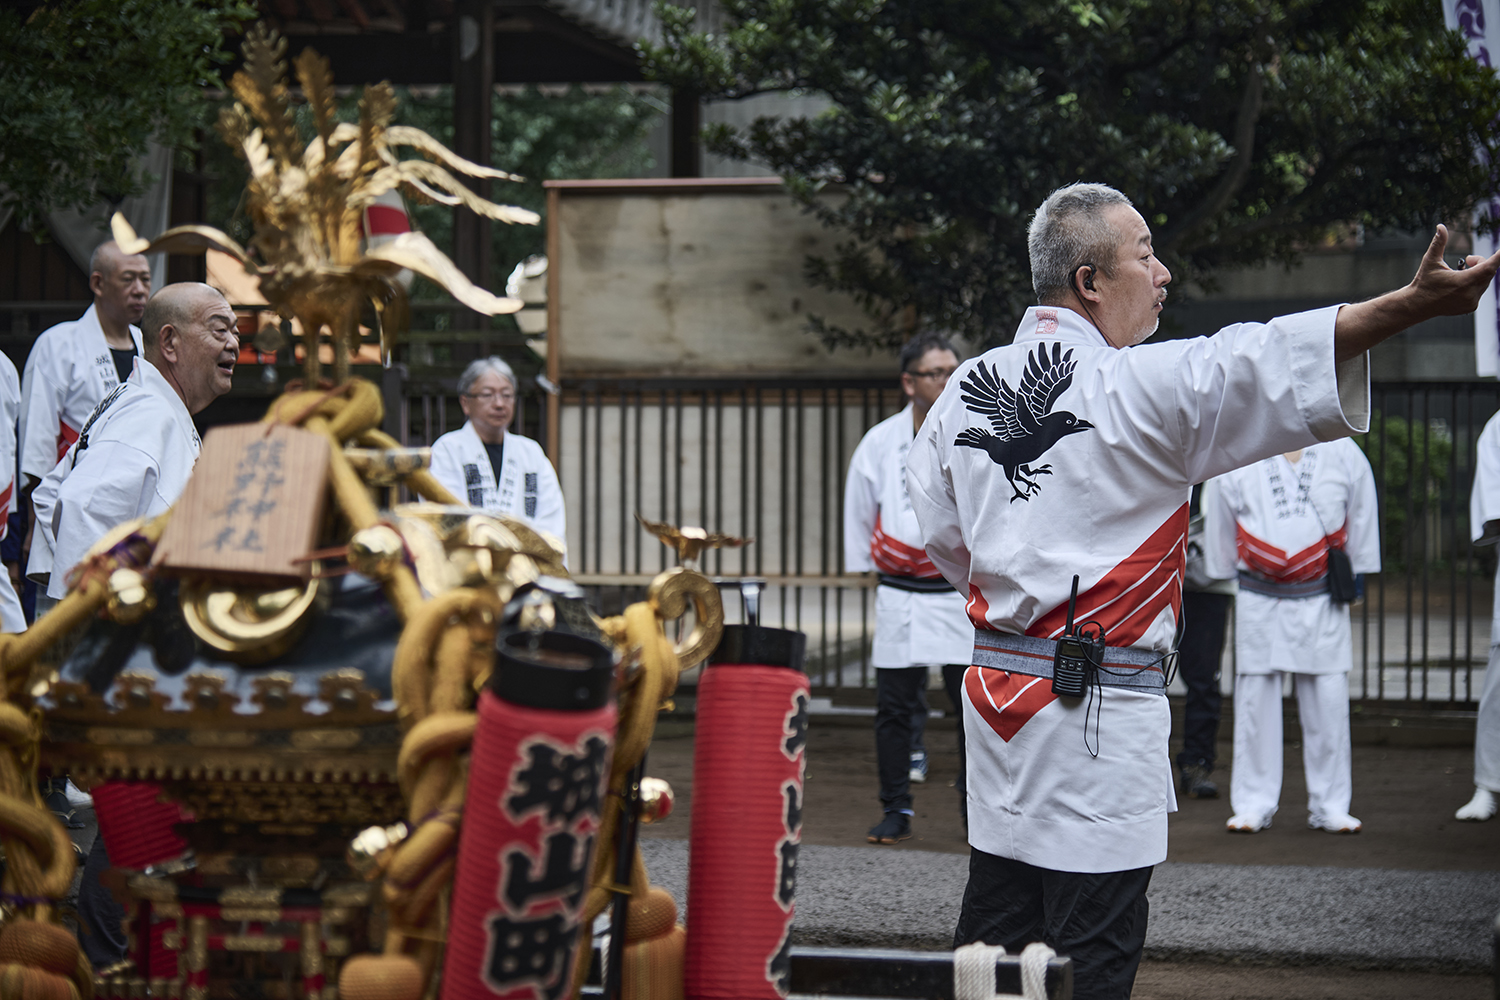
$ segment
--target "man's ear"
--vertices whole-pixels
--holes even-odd
[[[910,400],[915,398],[915,378],[906,372],[902,372],[900,382],[905,398]]]
[[[1072,274],[1072,284],[1076,295],[1082,300],[1094,303],[1099,303],[1103,299],[1096,287],[1097,268],[1093,264],[1085,263],[1078,266]]]
[[[173,362],[177,361],[176,350],[178,344],[179,334],[174,324],[166,324],[161,327],[157,337],[158,351],[160,357],[165,360]]]
[[[92,294],[96,297],[101,296],[105,282],[104,275],[98,271],[90,272],[89,281],[89,285]]]

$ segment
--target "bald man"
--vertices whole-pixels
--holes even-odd
[[[143,351],[128,379],[107,395],[80,429],[80,436],[34,492],[38,535],[45,535],[56,551],[46,581],[46,595],[53,602],[66,595],[68,571],[81,561],[89,548],[111,528],[137,518],[151,518],[170,508],[186,485],[201,445],[191,417],[229,389],[239,348],[234,312],[221,294],[206,284],[182,283],[166,286],[150,299],[142,319]],[[28,573],[41,584],[41,568],[33,563]]]
[[[150,294],[151,270],[144,255],[124,255],[112,240],[97,247],[91,258],[89,280],[94,302],[79,320],[55,325],[39,335],[27,359],[22,380],[20,428],[22,488],[32,487],[50,471],[78,435],[79,428],[106,393],[129,376],[135,356],[141,351],[140,322]]]

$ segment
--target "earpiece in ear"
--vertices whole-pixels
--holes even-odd
[[[1095,290],[1093,279],[1096,269],[1092,264],[1085,264],[1084,267],[1087,267],[1088,273],[1083,282],[1085,289],[1091,291]]]

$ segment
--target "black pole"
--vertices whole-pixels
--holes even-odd
[[[640,819],[640,787],[645,771],[646,759],[644,753],[639,763],[628,773],[621,801],[622,814],[616,840],[617,850],[614,878],[616,896],[612,904],[609,945],[604,984],[604,1000],[621,1000],[623,986],[622,966],[626,940],[626,927],[630,897],[629,887],[633,860],[637,844]]]

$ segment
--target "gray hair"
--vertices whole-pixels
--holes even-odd
[[[1117,190],[1104,184],[1077,182],[1053,191],[1036,211],[1029,228],[1028,246],[1035,293],[1040,304],[1059,304],[1063,296],[1072,286],[1072,278],[1079,267],[1087,263],[1112,278],[1121,235],[1102,217],[1104,210],[1113,205],[1133,206],[1130,200]]]
[[[462,395],[468,395],[470,390],[477,381],[486,374],[493,373],[509,381],[513,389],[518,391],[517,379],[511,367],[500,357],[492,356],[475,360],[468,365],[460,376],[458,382],[458,392]]]

